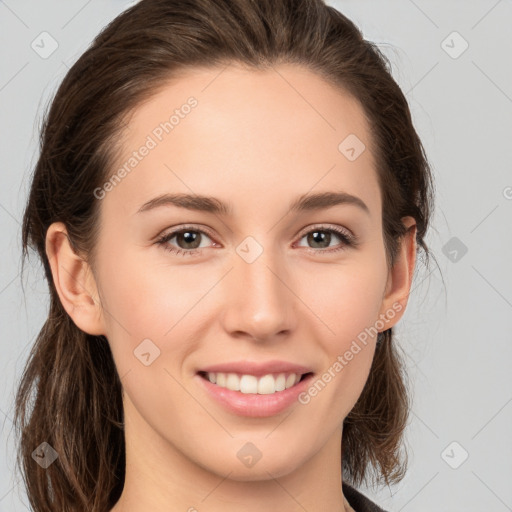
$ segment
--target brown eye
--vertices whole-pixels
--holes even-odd
[[[305,238],[310,249],[318,250],[314,252],[323,252],[332,253],[356,245],[356,240],[354,235],[344,230],[335,228],[317,227],[302,235],[301,239]],[[342,241],[342,246],[334,249],[324,250],[329,248],[332,241],[337,238]]]
[[[210,238],[208,234],[202,230],[193,228],[182,228],[165,234],[157,240],[157,244],[162,245],[164,249],[176,254],[184,256],[187,255],[191,255],[199,253],[204,247],[199,247],[204,237]],[[172,239],[176,239],[177,240],[171,244]]]

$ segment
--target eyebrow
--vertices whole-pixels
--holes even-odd
[[[190,210],[198,211],[227,216],[232,216],[233,209],[231,205],[211,196],[184,194],[181,193],[177,194],[163,194],[148,201],[140,207],[137,213],[148,211],[159,207],[171,205]],[[305,211],[312,211],[324,209],[343,204],[356,206],[367,214],[370,214],[369,208],[359,197],[343,192],[325,192],[313,194],[304,194],[291,203],[289,208],[291,212],[298,213]]]

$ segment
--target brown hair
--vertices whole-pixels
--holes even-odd
[[[391,75],[389,62],[374,44],[363,39],[360,29],[338,11],[318,0],[142,0],[108,24],[66,75],[44,117],[40,141],[40,151],[23,220],[23,263],[30,247],[36,249],[43,265],[51,296],[48,316],[33,346],[16,395],[15,426],[20,437],[18,460],[34,512],[65,511],[105,512],[114,506],[124,486],[125,456],[121,384],[106,337],[83,333],[66,313],[57,295],[45,249],[45,235],[50,224],[60,220],[66,225],[71,245],[91,262],[98,233],[99,202],[92,192],[108,179],[118,148],[116,142],[129,114],[179,71],[197,66],[218,66],[236,62],[262,70],[281,63],[294,63],[305,66],[352,95],[361,103],[372,130],[372,142],[382,196],[383,229],[388,267],[393,265],[405,228],[400,218],[411,215],[417,222],[417,246],[430,256],[424,240],[431,213],[433,190],[431,172],[419,138],[413,126],[406,99]],[[407,462],[400,449],[410,406],[402,359],[394,346],[392,328],[380,334],[369,377],[356,405],[345,420],[342,437],[343,479],[356,485],[368,479],[372,472],[388,485],[403,478]],[[57,461],[44,470],[35,463],[30,454],[45,440],[59,453]]]

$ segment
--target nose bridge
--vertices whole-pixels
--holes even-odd
[[[244,332],[257,339],[265,339],[291,327],[291,319],[293,295],[285,284],[288,280],[285,263],[280,256],[280,252],[262,244],[251,237],[247,237],[236,249],[235,265],[230,277],[229,304],[228,313],[226,317],[226,326],[227,330]],[[272,237],[266,237],[267,241]]]

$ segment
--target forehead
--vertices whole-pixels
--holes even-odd
[[[295,197],[316,188],[342,190],[366,198],[365,203],[379,201],[377,183],[367,119],[359,102],[342,89],[335,87],[313,72],[297,65],[282,65],[263,70],[231,65],[225,67],[187,69],[159,87],[155,93],[132,112],[120,138],[122,149],[113,172],[124,166],[128,172],[109,199],[116,197],[126,205],[140,205],[159,192],[178,192],[214,195],[231,204],[239,197],[247,201],[286,194]]]

